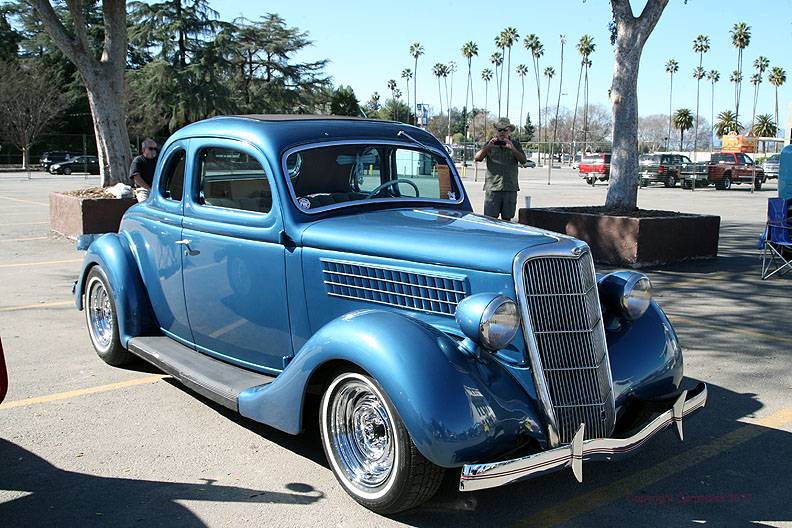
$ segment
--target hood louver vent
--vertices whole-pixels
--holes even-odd
[[[457,305],[467,294],[464,277],[458,276],[428,274],[401,268],[377,266],[355,262],[322,259],[324,282],[328,295],[350,299],[354,299],[441,315],[453,316]]]

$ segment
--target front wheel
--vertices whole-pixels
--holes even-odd
[[[335,377],[323,394],[320,407],[320,430],[324,451],[335,475],[344,488],[358,503],[379,514],[391,514],[415,507],[431,498],[437,490],[443,477],[443,470],[423,457],[414,444],[390,400],[375,380],[360,372],[343,372]]]
[[[63,174],[66,175],[70,175],[72,172],[71,168],[67,167],[64,167],[62,170]]]
[[[84,308],[89,335],[95,349],[100,358],[107,363],[114,366],[122,366],[134,361],[135,356],[125,349],[120,342],[116,307],[107,278],[103,270],[99,266],[95,266],[89,271],[86,281]]]
[[[757,191],[761,190],[762,186],[763,183],[761,179],[756,179],[754,183],[754,190]]]

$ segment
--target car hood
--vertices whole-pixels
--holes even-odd
[[[302,232],[301,242],[304,246],[322,249],[386,257],[425,263],[504,273],[511,273],[513,260],[516,254],[526,248],[557,242],[563,236],[536,228],[499,221],[464,211],[436,209],[398,209],[327,218],[314,222]]]

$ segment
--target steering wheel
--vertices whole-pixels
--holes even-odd
[[[390,180],[380,185],[367,194],[366,199],[370,199],[375,196],[381,191],[386,188],[400,183],[405,183],[413,187],[416,193],[415,197],[417,198],[420,196],[418,188],[412,181],[405,179],[393,179],[395,180]]]

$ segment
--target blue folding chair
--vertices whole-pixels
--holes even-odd
[[[762,252],[762,280],[767,279],[776,274],[782,276],[792,271],[792,219],[790,215],[790,206],[792,206],[792,199],[768,198],[768,206],[767,223],[762,237],[764,241]]]

